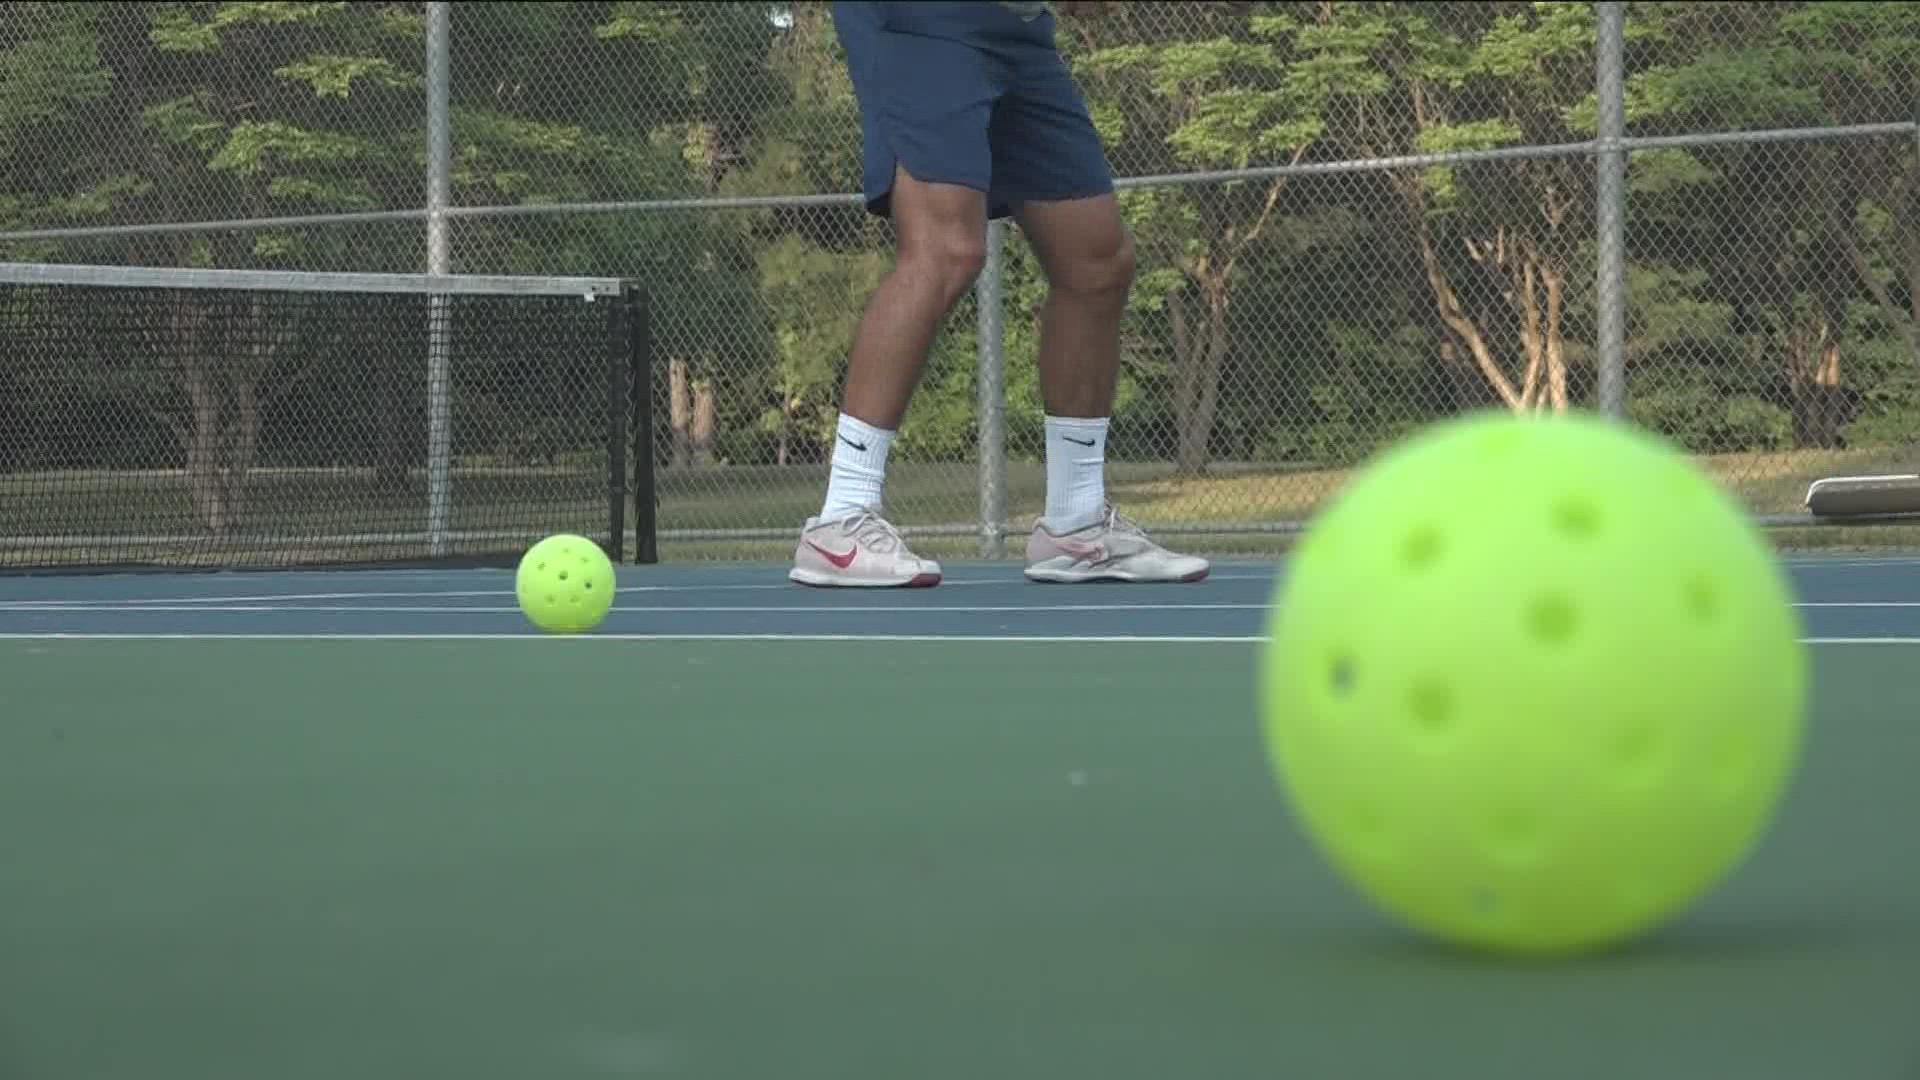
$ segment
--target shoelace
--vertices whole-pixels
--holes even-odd
[[[878,553],[896,552],[902,545],[900,534],[890,523],[871,512],[861,512],[847,519],[841,526],[843,532],[851,538]]]
[[[1139,525],[1119,512],[1114,506],[1110,505],[1106,508],[1108,529],[1138,537],[1144,537],[1145,532]]]
[[[1119,512],[1110,503],[1106,511],[1108,528],[1113,535],[1123,538],[1126,542],[1114,553],[1116,557],[1129,557],[1153,553],[1164,553],[1165,549],[1150,537],[1143,527]]]

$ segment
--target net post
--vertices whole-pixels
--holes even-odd
[[[636,543],[635,563],[654,564],[659,561],[657,545],[657,497],[654,450],[654,368],[649,297],[641,286],[629,283],[619,301],[627,313],[626,352],[630,369],[629,384],[632,411],[633,481]]]
[[[1618,420],[1625,412],[1625,284],[1624,233],[1626,152],[1624,146],[1624,4],[1617,1],[1597,3],[1596,66],[1597,129],[1596,165],[1598,354],[1598,412]]]
[[[606,356],[608,381],[607,428],[609,523],[607,554],[616,563],[625,561],[627,482],[627,442],[629,435],[632,369],[628,345],[632,322],[627,294],[623,288],[621,296],[607,306],[608,347]]]

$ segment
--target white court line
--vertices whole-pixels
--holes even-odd
[[[475,641],[622,642],[647,641],[706,642],[856,642],[1117,643],[1256,643],[1267,639],[1263,636],[995,635],[888,634],[754,634],[592,633],[577,635],[558,635],[535,633],[214,633],[73,633],[49,632],[45,633],[0,633],[0,640],[143,641],[420,641]]]
[[[10,633],[0,632],[0,640],[39,641],[116,641],[373,642],[502,641],[585,642],[747,642],[764,643],[801,642],[1121,644],[1255,644],[1269,640],[1263,635],[978,635],[956,634],[723,634],[590,633],[579,635],[554,635],[534,633],[192,633]],[[1811,637],[1799,639],[1802,644],[1817,646],[1920,646],[1920,637]]]
[[[1262,603],[1183,604],[1123,603],[1067,605],[942,605],[919,607],[900,605],[658,606],[612,610],[611,614],[719,614],[735,612],[761,614],[900,614],[917,618],[940,613],[1049,613],[1138,611],[1220,611],[1265,610],[1270,606]],[[13,607],[0,603],[0,610],[15,613],[89,613],[107,615],[160,613],[275,614],[284,613],[405,614],[520,614],[518,605],[493,606],[325,605],[196,605],[174,606],[142,605],[121,609],[47,604]]]
[[[430,590],[282,593],[254,593],[233,595],[114,598],[52,598],[0,601],[0,609],[26,609],[56,605],[78,609],[94,607],[117,609],[163,605],[269,604],[289,601],[354,600],[423,600],[512,596],[511,585],[499,588],[472,590]],[[783,579],[765,582],[720,584],[633,585],[617,587],[616,595],[760,591],[798,592],[804,588]],[[998,586],[1041,588],[1015,573],[993,578],[946,579],[938,588]],[[1920,557],[1912,560],[1887,560],[1852,562],[1817,561],[1800,564],[1808,568],[1920,565]],[[1269,573],[1213,573],[1207,582],[1248,581],[1278,583],[1279,567]],[[1884,603],[1878,606],[1920,606],[1920,601]],[[1806,603],[1798,606],[1865,606],[1869,604],[1827,604]],[[418,576],[431,577],[459,572],[421,571]]]
[[[196,605],[230,603],[269,603],[291,600],[347,600],[459,598],[512,596],[513,588],[507,587],[483,590],[360,592],[277,594],[265,593],[208,597],[194,596],[104,599],[50,599],[0,601],[0,608],[53,604],[115,607],[160,604]],[[764,591],[803,592],[806,587],[783,580],[777,582],[716,585],[623,586],[616,589],[616,595],[658,593]],[[1016,575],[1009,578],[944,580],[938,588],[1003,585],[1034,589],[1044,588]],[[1206,581],[1273,581],[1271,574],[1213,574]]]
[[[1785,559],[1784,564],[1796,569],[1905,567],[1920,565],[1920,556],[1852,557],[1822,558],[1814,556]]]
[[[1106,604],[910,605],[813,604],[809,605],[650,605],[628,608],[615,607],[610,614],[841,614],[897,614],[915,617],[945,613],[1057,613],[1151,611],[1266,611],[1270,603],[1143,603],[1119,602]],[[158,602],[143,602],[122,607],[102,602],[17,601],[0,603],[0,613],[180,614],[184,613],[247,614],[329,613],[336,614],[517,614],[521,609],[516,605],[401,605],[238,603],[233,604]],[[1792,606],[1803,609],[1920,609],[1920,601],[1861,601],[1857,602],[1798,602]]]
[[[1920,607],[1920,601],[1836,601],[1834,602],[1798,602],[1794,606],[1800,608],[1911,608]]]
[[[163,597],[0,600],[0,611],[125,612],[144,610],[167,612],[332,611],[398,613],[414,613],[514,611],[518,608],[439,606],[294,606],[287,601],[423,600],[510,597],[512,588],[483,590],[346,592]],[[1231,610],[1261,608],[1267,604],[1119,605],[1053,605],[933,606],[934,610],[988,612],[1154,609]],[[750,584],[631,586],[617,588],[616,595],[757,591],[802,592],[804,587],[788,582]],[[763,607],[700,605],[678,606],[648,606],[643,610],[678,613],[702,612],[921,611],[907,606],[846,607],[772,606]],[[1797,608],[1920,608],[1920,600],[1910,601],[1876,601],[1796,602]],[[939,588],[1004,585],[1035,589],[1045,588],[1017,578],[946,580]],[[1277,581],[1267,574],[1229,575],[1214,574],[1207,581]]]

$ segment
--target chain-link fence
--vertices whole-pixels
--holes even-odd
[[[1357,463],[1417,426],[1468,408],[1616,408],[1690,448],[1759,514],[1791,514],[1816,476],[1906,470],[1920,409],[1919,6],[1815,3],[1152,3],[1074,4],[1058,35],[1107,143],[1140,257],[1109,454],[1112,490],[1129,514],[1214,551],[1261,550],[1301,524]],[[343,270],[611,276],[640,281],[650,298],[658,524],[666,558],[779,554],[823,494],[843,361],[868,293],[891,263],[890,230],[859,207],[859,123],[827,5],[750,3],[233,4],[13,4],[0,30],[0,256],[18,260]],[[995,551],[1042,503],[1035,316],[1046,286],[1017,228],[995,226],[987,271],[941,335],[889,468],[889,511],[937,553]]]

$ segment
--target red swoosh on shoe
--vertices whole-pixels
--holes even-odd
[[[1072,557],[1090,564],[1097,564],[1105,562],[1109,556],[1103,544],[1086,544],[1070,541],[1056,541],[1060,550]]]
[[[858,549],[853,547],[843,553],[837,554],[821,547],[811,541],[807,541],[809,546],[836,567],[843,570],[848,569],[857,555]]]

